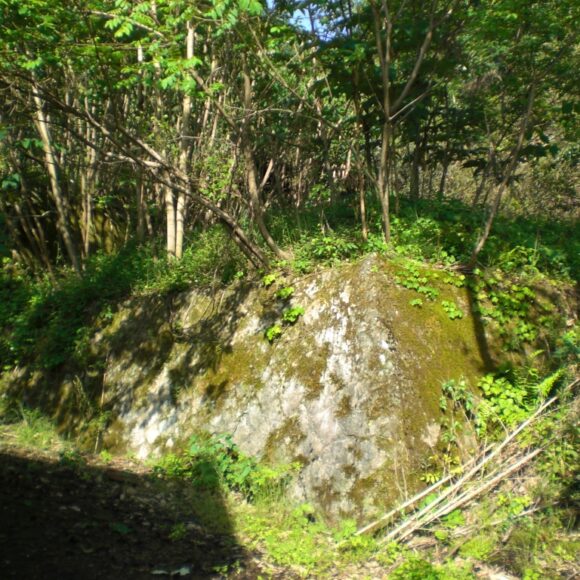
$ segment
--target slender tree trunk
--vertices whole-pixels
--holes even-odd
[[[136,214],[136,237],[139,244],[143,243],[145,239],[146,218],[145,197],[145,187],[143,169],[139,166],[136,170],[136,187],[135,192]],[[144,95],[144,82],[139,82],[137,86],[137,102],[140,109],[144,107],[145,96]],[[144,61],[144,52],[142,46],[138,44],[137,49],[137,61],[140,67]],[[143,74],[140,69],[139,74],[142,80]]]
[[[389,164],[390,128],[389,122],[385,121],[383,128],[378,176],[378,183],[379,197],[381,205],[384,240],[389,244],[391,236],[390,219]]]
[[[86,259],[89,255],[93,226],[93,199],[97,183],[98,173],[97,162],[98,160],[96,150],[92,147],[86,146],[86,167],[81,170],[80,183],[81,192],[83,207],[82,231],[83,247],[83,255]],[[96,131],[92,128],[87,127],[86,132],[86,138],[88,142],[95,142],[96,138]]]
[[[190,144],[189,135],[192,106],[192,100],[187,91],[183,97],[182,110],[181,131],[179,165],[182,172],[189,178],[189,164]],[[185,211],[185,196],[183,192],[178,192],[176,203],[176,213],[175,220],[176,224],[175,239],[175,257],[180,260],[183,254]],[[194,30],[192,22],[190,20],[187,24],[186,49],[186,57],[188,60],[194,57]]]
[[[447,179],[450,162],[446,153],[444,160],[443,159],[442,173],[438,189],[437,196],[438,201],[440,202],[443,200],[445,193]]]
[[[418,127],[416,137],[412,160],[410,186],[410,195],[413,202],[417,202],[420,196],[420,175],[421,153],[421,137],[419,128]]]
[[[176,258],[176,217],[175,198],[173,190],[167,186],[163,186],[163,192],[165,204],[166,222],[166,247],[168,258]]]
[[[143,177],[141,169],[138,169],[136,179],[136,210],[137,216],[136,235],[138,243],[143,243],[145,239],[145,189]]]
[[[392,21],[388,12],[387,4],[383,1],[384,16],[374,1],[370,4],[374,14],[374,23],[375,39],[381,68],[383,97],[382,107],[384,116],[381,140],[381,146],[377,182],[378,195],[381,205],[384,240],[389,244],[391,236],[390,220],[389,161],[391,138],[391,117],[390,78],[389,80],[391,56]],[[385,32],[385,38],[383,47],[383,36],[381,28],[381,22],[384,26]]]
[[[361,225],[361,231],[362,237],[365,242],[368,240],[368,228],[366,210],[365,183],[365,176],[363,171],[360,171],[358,180],[359,200],[359,206]]]
[[[495,162],[495,146],[490,144],[487,161],[483,172],[481,180],[478,186],[473,199],[472,203],[472,207],[476,207],[480,202],[481,195],[484,191],[487,184],[489,175],[492,169]]]
[[[525,138],[525,134],[531,117],[536,90],[535,84],[529,89],[527,107],[522,120],[517,142],[511,154],[510,162],[503,179],[498,188],[494,202],[490,211],[483,230],[473,250],[469,263],[469,267],[474,267],[478,257],[486,242],[490,234],[494,220],[497,214],[512,175],[517,165],[520,152]]]
[[[277,257],[283,259],[288,259],[290,256],[279,248],[269,231],[265,223],[257,176],[257,172],[251,140],[249,119],[246,117],[242,126],[241,142],[241,146],[245,164],[246,178],[252,211],[257,226],[264,240],[268,246]],[[243,72],[243,96],[244,108],[247,116],[252,110],[252,95],[251,80],[248,73],[245,69]]]
[[[61,188],[58,173],[58,167],[47,121],[43,108],[43,104],[36,91],[33,96],[34,106],[35,104],[34,119],[36,127],[42,142],[46,168],[49,177],[53,199],[55,203],[58,218],[57,225],[71,263],[76,273],[81,275],[81,262],[72,235],[67,208],[67,204]]]

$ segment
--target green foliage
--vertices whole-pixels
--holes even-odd
[[[442,576],[434,565],[422,559],[415,557],[407,560],[390,574],[389,578],[397,580],[442,580]]]
[[[299,306],[295,306],[285,309],[282,315],[282,322],[286,325],[292,325],[296,323],[299,318],[303,315],[305,311],[303,307]],[[276,323],[266,329],[265,334],[267,340],[272,343],[283,335],[283,329],[281,325]]]
[[[463,311],[454,303],[456,302],[448,301],[442,301],[442,306],[444,310],[448,315],[451,320],[458,319],[462,319],[464,315]]]
[[[185,538],[187,534],[187,528],[185,524],[180,522],[173,525],[170,531],[168,536],[170,540],[176,542],[181,540]]]
[[[556,349],[554,355],[555,360],[564,366],[577,364],[578,360],[580,360],[580,326],[575,325],[575,327],[562,334],[556,341]]]
[[[277,278],[276,274],[271,273],[264,276],[263,275],[262,282],[263,286],[267,288],[271,286],[276,282]]]
[[[562,279],[578,279],[580,275],[580,235],[573,222],[542,217],[520,217],[498,216],[495,225],[496,233],[491,236],[479,258],[484,267],[502,269],[520,275],[535,275],[539,272],[546,276]],[[439,263],[448,266],[460,262],[466,262],[474,245],[479,225],[483,220],[482,211],[456,200],[443,200],[434,205],[430,200],[410,201],[402,198],[400,215],[392,217],[393,245],[397,253],[410,258]],[[445,282],[459,285],[463,281],[460,274],[446,277]]]
[[[463,557],[475,559],[481,561],[488,561],[495,549],[497,543],[497,539],[494,534],[489,532],[485,534],[480,534],[471,538],[460,547],[459,552]]]
[[[433,287],[428,285],[430,274],[421,270],[419,267],[412,262],[408,262],[405,266],[404,270],[397,272],[395,278],[395,282],[405,288],[416,291],[426,297],[428,300],[433,301],[439,295],[439,291]]]
[[[341,552],[344,554],[348,553],[349,556],[355,559],[368,558],[377,550],[377,541],[372,537],[364,534],[356,536],[356,532],[358,528],[356,521],[351,519],[345,519],[340,523],[340,527],[333,534],[334,539],[339,543]]]
[[[101,461],[105,463],[109,463],[112,461],[113,457],[111,453],[107,450],[101,450],[100,454],[99,452],[99,457]]]
[[[372,251],[370,247],[365,246],[351,222],[345,227],[341,227],[330,234],[320,234],[316,220],[311,220],[309,230],[306,234],[299,231],[288,230],[288,221],[285,215],[284,224],[286,229],[285,233],[294,250],[295,257],[291,265],[298,273],[308,273],[316,263],[333,264],[359,256],[366,251]]]
[[[310,251],[314,257],[322,261],[329,262],[334,262],[354,256],[359,250],[359,246],[355,243],[346,239],[336,236],[322,236],[313,238],[309,241],[310,247]]]
[[[288,324],[295,324],[299,317],[303,315],[305,311],[303,307],[299,306],[295,306],[284,311],[283,314],[283,321]]]
[[[458,288],[464,287],[466,283],[466,279],[465,275],[461,274],[457,274],[452,272],[448,272],[446,277],[443,279],[443,283],[454,286]]]
[[[96,254],[87,262],[82,279],[66,269],[56,281],[45,278],[35,279],[23,273],[14,272],[6,267],[0,271],[0,365],[4,370],[16,365],[33,363],[42,368],[55,368],[68,361],[83,368],[91,365],[90,340],[98,322],[106,323],[111,320],[118,302],[132,294],[164,294],[192,287],[205,288],[217,283],[225,284],[233,281],[246,264],[241,254],[219,227],[201,234],[195,244],[185,250],[183,259],[178,262],[157,256],[152,246],[139,247],[129,246],[117,254]]]
[[[464,515],[460,509],[456,509],[450,513],[442,519],[444,526],[450,529],[453,529],[465,525],[465,519]]]
[[[109,524],[109,529],[117,534],[122,536],[126,536],[133,533],[133,529],[126,524],[122,522],[113,522]]]
[[[59,455],[60,460],[60,464],[68,468],[69,469],[83,474],[85,478],[89,479],[90,477],[87,472],[83,469],[86,465],[85,458],[81,454],[76,448],[68,448],[61,451]]]
[[[528,285],[517,283],[500,270],[495,270],[480,278],[472,281],[471,286],[476,303],[474,309],[476,313],[493,322],[497,325],[500,336],[504,338],[508,347],[512,350],[516,350],[526,343],[531,343],[537,338],[539,331],[537,315],[534,310],[538,308],[546,310],[547,306],[543,306],[536,301],[536,294]]]
[[[37,409],[30,409],[19,404],[12,404],[7,401],[3,401],[3,407],[0,416],[0,424],[6,424],[10,425],[10,430],[14,438],[15,443],[21,446],[26,447],[43,450],[64,450],[68,449],[68,443],[60,436],[54,423]]]
[[[329,530],[312,506],[306,503],[294,507],[277,504],[277,509],[275,513],[271,511],[248,514],[242,523],[244,533],[255,540],[258,545],[262,546],[273,560],[280,565],[299,567],[305,573],[321,573],[335,564],[336,553],[331,550],[328,540]]]
[[[277,324],[274,324],[266,329],[265,334],[267,340],[271,343],[283,335],[283,330],[281,326]]]
[[[509,381],[506,377],[487,375],[479,381],[479,386],[485,397],[478,407],[477,421],[479,434],[482,435],[488,431],[490,424],[503,425],[510,427],[524,420],[528,415],[531,409],[528,394],[525,389]]]
[[[296,465],[273,467],[260,464],[257,460],[242,453],[229,435],[214,436],[194,436],[190,439],[188,450],[180,455],[170,454],[161,458],[154,467],[154,472],[162,477],[186,479],[202,489],[211,491],[223,488],[241,493],[248,499],[260,499],[281,494],[297,467]]]
[[[442,411],[447,411],[448,407],[448,401],[452,401],[454,410],[464,409],[467,413],[471,413],[473,411],[475,404],[474,397],[466,381],[463,378],[458,381],[452,380],[447,381],[442,384],[442,395],[440,399],[440,407]]]
[[[410,301],[409,302],[409,303],[411,306],[420,308],[423,306],[423,302],[422,299],[418,298]]]
[[[293,296],[294,292],[294,288],[290,286],[286,286],[288,287],[284,287],[277,291],[276,296],[278,299],[283,300],[287,300],[291,298]]]
[[[476,422],[479,435],[483,435],[489,432],[490,428],[511,427],[527,418],[540,402],[550,395],[558,383],[565,375],[565,370],[561,369],[539,381],[539,372],[532,366],[515,373],[499,375],[488,374],[480,380],[479,385],[484,397],[477,407],[477,415]]]

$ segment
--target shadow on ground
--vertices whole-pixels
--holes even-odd
[[[233,569],[238,569],[237,578],[255,578],[258,573],[245,565],[248,556],[237,543],[223,499],[219,493],[202,493],[181,482],[162,482],[149,473],[139,473],[123,468],[119,461],[103,466],[88,465],[78,456],[64,456],[60,461],[3,448],[0,456],[0,578],[53,579],[122,579],[182,576],[189,578],[220,578]],[[206,523],[212,519],[211,531]]]

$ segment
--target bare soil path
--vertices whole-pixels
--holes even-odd
[[[262,572],[254,555],[245,553],[238,544],[232,530],[217,534],[211,533],[196,520],[191,509],[191,489],[176,483],[160,482],[144,467],[127,460],[114,460],[107,464],[75,455],[60,457],[51,454],[23,449],[7,445],[0,445],[0,578],[37,579],[118,579],[179,577],[196,578],[219,578],[229,574],[239,578],[255,578]],[[219,509],[219,498],[214,498],[213,510]],[[215,515],[223,520],[228,517],[225,513]]]

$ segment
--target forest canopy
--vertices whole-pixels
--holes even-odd
[[[326,1],[186,0],[0,0],[0,210],[2,255],[34,271],[53,272],[56,265],[68,265],[81,275],[92,254],[116,251],[129,243],[162,242],[170,259],[177,259],[207,228],[220,223],[245,257],[255,267],[295,257],[292,245],[302,235],[333,234],[347,222],[356,243],[399,244],[413,222],[402,218],[406,209],[437,221],[449,216],[449,202],[455,203],[452,219],[465,222],[465,231],[448,252],[472,269],[481,258],[498,214],[543,220],[545,224],[577,218],[578,110],[577,87],[578,51],[574,26],[580,15],[576,1],[486,0],[330,0]]]

